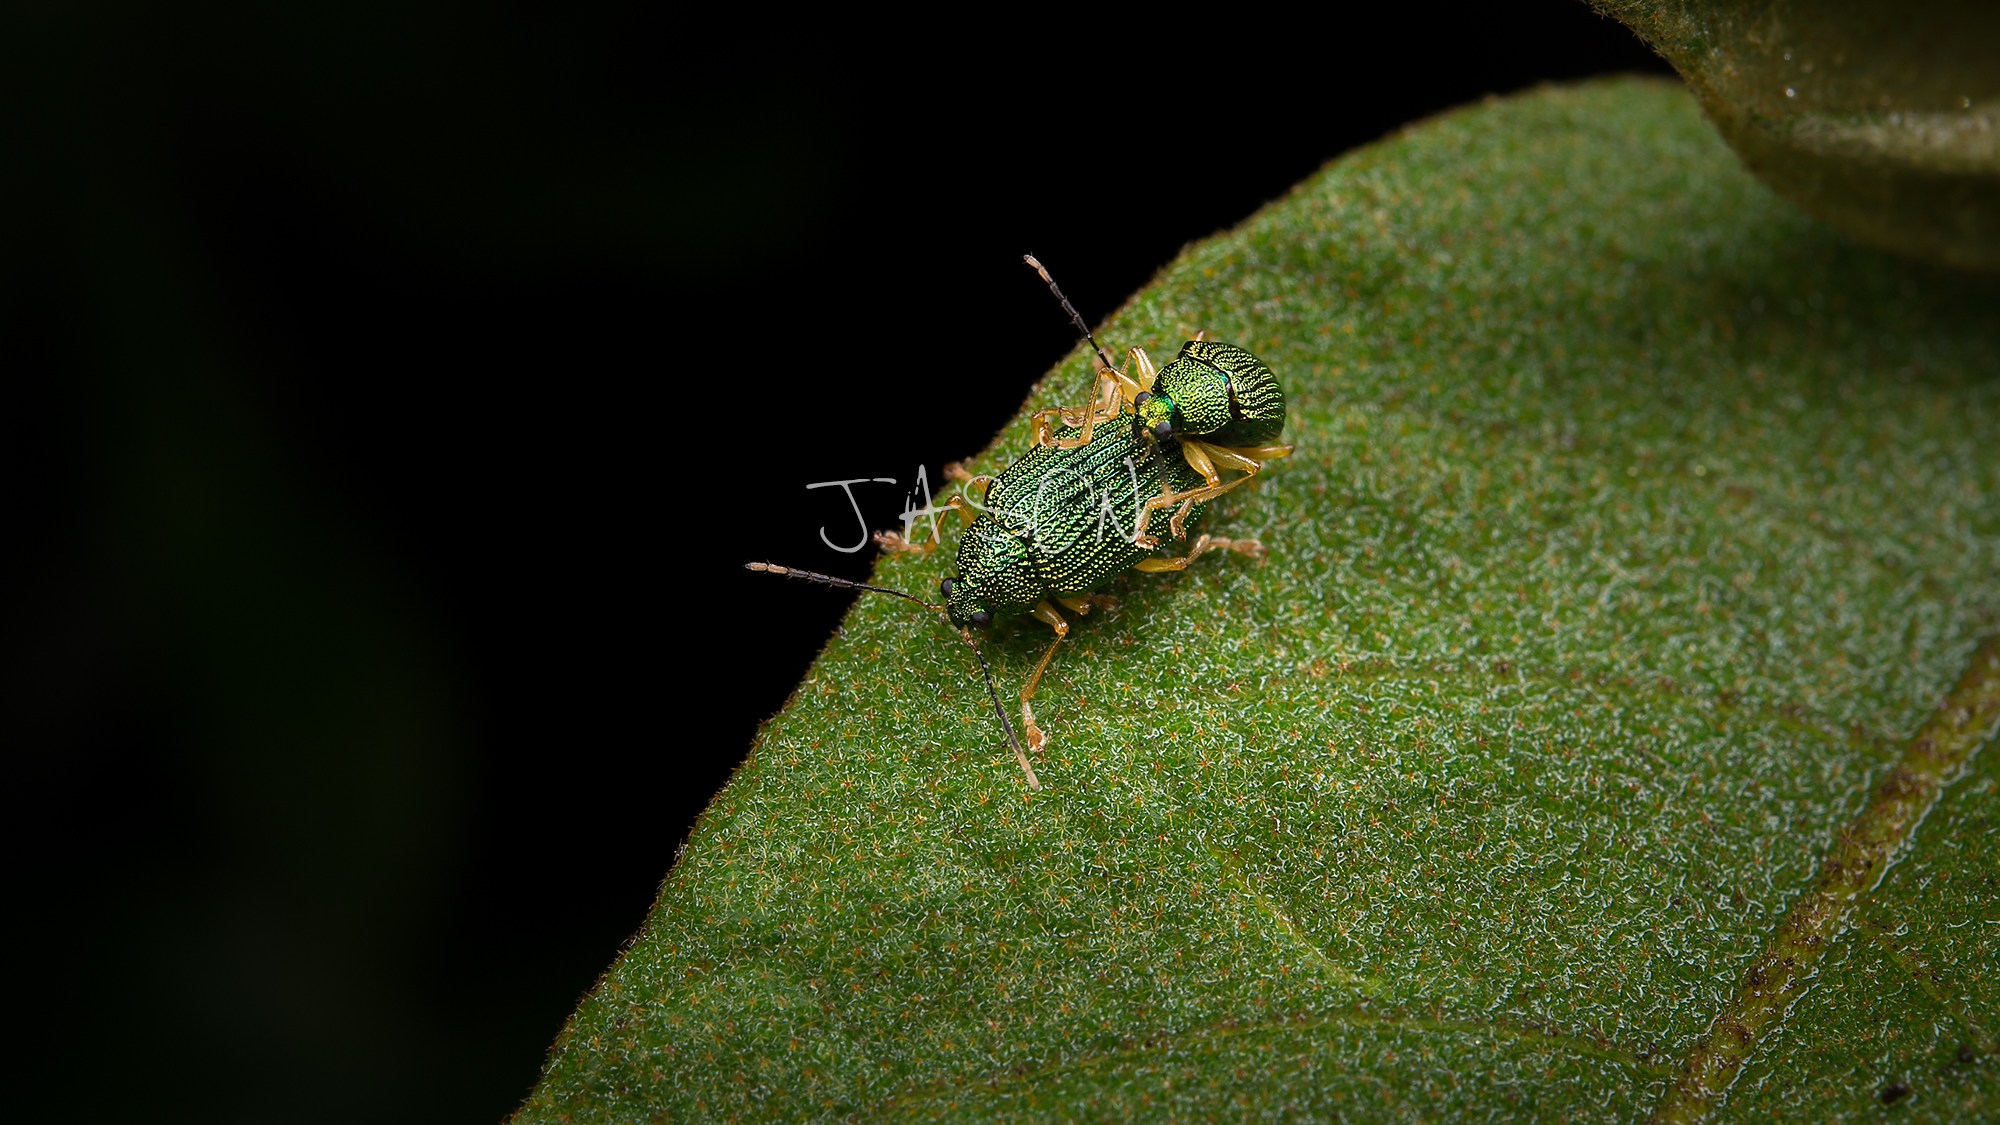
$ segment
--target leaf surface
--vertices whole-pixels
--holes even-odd
[[[937,620],[894,598],[863,599],[696,830],[646,926],[572,1018],[522,1121],[1073,1118],[1632,1121],[1661,1105],[1786,918],[1996,627],[2000,601],[2000,285],[1859,249],[1778,200],[1742,171],[1679,86],[1624,79],[1533,93],[1455,112],[1345,157],[1235,230],[1189,249],[1099,332],[1107,343],[1169,352],[1198,328],[1255,350],[1287,383],[1296,454],[1212,506],[1206,529],[1262,539],[1268,560],[1210,556],[1174,576],[1126,575],[1107,589],[1118,603],[1077,623],[1034,702],[1052,741],[1027,792],[967,652]],[[1702,1113],[1872,1118],[1888,1082],[1940,1121],[2000,1108],[1991,1043],[1995,920],[1991,753],[1944,793],[1878,889],[1861,895],[1826,969]],[[1050,634],[1025,617],[984,638],[1005,696],[1020,687]],[[952,560],[942,553],[887,559],[879,582],[931,591]],[[1038,388],[1029,409],[1080,400],[1088,377],[1081,350]],[[971,468],[996,472],[1030,441],[1024,413]]]

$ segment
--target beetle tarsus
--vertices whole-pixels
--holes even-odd
[[[921,543],[914,543],[906,539],[898,531],[874,532],[873,539],[885,552],[893,554],[904,554],[908,553],[925,554],[933,553],[937,547],[937,540],[931,540]]]
[[[1047,743],[1047,737],[1035,720],[1030,702],[1024,699],[1021,704],[1025,738],[1029,749],[1038,754],[1044,753]]]

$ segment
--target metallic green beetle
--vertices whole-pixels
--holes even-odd
[[[1161,441],[1199,437],[1208,445],[1224,447],[1257,447],[1279,436],[1287,416],[1283,393],[1272,371],[1249,352],[1232,344],[1215,341],[1188,341],[1174,361],[1159,372],[1150,391],[1140,391],[1133,400],[1137,413],[1137,425]]]
[[[1022,718],[1030,749],[1041,750],[1047,741],[1034,716],[1031,703],[1041,677],[1070,626],[1057,606],[1082,615],[1091,608],[1090,592],[1127,568],[1151,573],[1182,569],[1208,550],[1227,549],[1256,558],[1264,550],[1254,539],[1231,540],[1204,534],[1187,543],[1183,527],[1209,499],[1246,478],[1211,487],[1183,454],[1184,445],[1144,440],[1148,433],[1135,425],[1101,425],[1084,446],[1038,445],[990,482],[976,517],[959,542],[956,573],[940,581],[946,612],[955,626],[986,627],[998,616],[1028,613],[1050,626],[1057,635],[1020,692]],[[1162,498],[1180,504],[1170,522],[1176,555],[1161,555],[1159,538],[1145,532],[1146,517]],[[1059,440],[1081,437],[1081,429],[1058,431]]]
[[[1028,744],[1038,751],[1047,744],[1030,705],[1040,680],[1069,627],[1057,605],[1083,615],[1092,605],[1090,592],[1127,568],[1148,572],[1179,571],[1207,551],[1224,549],[1255,557],[1264,553],[1260,542],[1201,535],[1187,544],[1185,528],[1205,504],[1254,476],[1266,461],[1292,453],[1293,446],[1271,444],[1285,425],[1284,394],[1271,370],[1245,349],[1198,336],[1164,369],[1156,370],[1142,349],[1131,349],[1131,372],[1114,368],[1088,328],[1038,261],[1028,258],[1097,353],[1096,392],[1087,406],[1037,412],[1035,446],[997,477],[959,476],[969,484],[986,481],[983,501],[955,495],[944,507],[957,510],[969,523],[960,542],[955,573],[941,580],[942,607],[905,593],[766,563],[749,563],[751,569],[902,597],[944,612],[986,669],[971,630],[988,626],[998,617],[1027,613],[1049,625],[1057,634],[1019,694]],[[1041,787],[986,673],[989,692],[1030,787]],[[1153,512],[1171,509],[1167,535],[1183,553],[1161,555],[1161,539],[1147,530]],[[937,539],[916,546],[889,532],[875,536],[890,551],[932,551]],[[1245,474],[1223,482],[1223,470]]]
[[[1293,446],[1271,444],[1283,429],[1287,412],[1282,388],[1271,370],[1247,350],[1197,334],[1164,369],[1157,369],[1142,348],[1130,349],[1130,374],[1113,366],[1092,333],[1042,265],[1030,255],[1023,259],[1037,270],[1096,354],[1095,391],[1090,408],[1045,410],[1034,415],[1038,447],[1078,448],[1092,443],[1097,425],[1114,423],[1128,412],[1135,440],[1151,442],[1156,448],[1172,445],[1205,482],[1190,489],[1170,489],[1162,468],[1162,490],[1145,504],[1134,537],[1143,538],[1152,512],[1180,504],[1170,527],[1177,540],[1195,505],[1220,495],[1260,472],[1264,462],[1291,453]],[[1055,433],[1051,417],[1080,432],[1067,438]],[[1235,469],[1246,474],[1224,484],[1218,471]]]

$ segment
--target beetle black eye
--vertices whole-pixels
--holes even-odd
[[[948,598],[954,585],[954,579],[948,576],[941,579],[939,584],[941,594]]]
[[[992,613],[981,610],[968,616],[968,620],[972,625],[984,628],[990,625],[992,621]]]
[[[1143,406],[1154,397],[1150,392],[1141,391],[1133,399],[1134,406]]]
[[[1163,441],[1172,438],[1175,432],[1172,420],[1162,420],[1153,427],[1152,432],[1155,438]]]

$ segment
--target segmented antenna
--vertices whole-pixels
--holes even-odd
[[[944,608],[898,590],[859,583],[829,575],[763,562],[751,562],[745,564],[747,570],[770,573],[780,576],[797,578],[841,588],[863,590],[889,594],[912,601],[929,609],[942,612]]]
[[[1116,369],[1084,320],[1067,299],[1045,267],[1033,255],[1023,255],[1023,261],[1039,273],[1074,324],[1092,346],[1098,357],[1106,369]]]
[[[820,573],[763,562],[745,563],[748,570],[801,579],[840,588],[870,591],[893,595],[916,603],[934,611],[944,612],[944,608],[902,591],[855,582]],[[1010,744],[1031,788],[1039,791],[1041,786],[1013,730],[1000,700],[989,668],[969,629],[960,628],[959,636],[974,653],[993,704]]]
[[[981,651],[976,644],[968,628],[960,628],[960,637],[974,652],[996,711],[1002,723],[1010,744],[1032,790],[1040,790],[1041,786],[1025,754],[1016,738],[998,695],[996,686]]]

